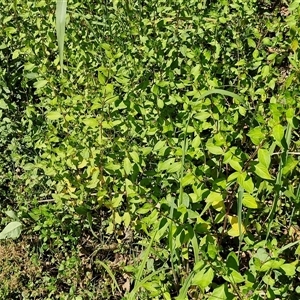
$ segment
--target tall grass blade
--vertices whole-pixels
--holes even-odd
[[[135,281],[134,287],[132,291],[129,295],[128,300],[136,300],[135,295],[137,291],[141,285],[142,284],[140,283],[145,281],[141,281],[142,274],[145,268],[146,263],[149,257],[150,251],[156,235],[157,231],[158,230],[156,230],[152,237],[148,246],[144,252],[142,261],[139,267]],[[152,275],[153,277],[153,274]]]
[[[59,58],[60,62],[61,74],[63,74],[63,58],[64,44],[65,26],[66,18],[67,0],[57,0],[56,9],[56,25],[57,39],[59,51]]]
[[[238,202],[237,208],[238,220],[239,236],[239,240],[238,257],[240,253],[240,251],[242,240],[244,235],[242,231],[242,201],[244,193],[244,189],[240,186],[238,190]]]
[[[121,291],[118,284],[112,271],[108,265],[107,265],[103,262],[99,260],[97,260],[96,263],[100,265],[104,268],[111,278],[113,282],[115,287],[117,288],[120,293]]]
[[[279,199],[281,195],[282,179],[282,171],[287,159],[288,154],[288,150],[290,145],[292,133],[292,128],[290,124],[288,124],[287,127],[286,131],[285,138],[286,143],[284,151],[281,153],[281,157],[280,161],[279,170],[276,178],[275,189],[275,193],[274,200],[271,211],[267,219],[270,219],[268,225],[266,237],[265,242],[267,242],[273,222]]]

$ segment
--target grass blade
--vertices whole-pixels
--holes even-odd
[[[244,193],[244,189],[240,186],[238,190],[238,203],[237,208],[238,220],[239,236],[239,240],[238,257],[239,257],[242,240],[244,235],[242,231],[242,201]]]
[[[265,242],[267,242],[273,222],[278,203],[278,201],[281,195],[282,179],[282,171],[287,159],[289,146],[291,141],[292,132],[292,128],[290,124],[288,124],[287,127],[285,137],[286,143],[285,148],[281,155],[280,163],[275,185],[275,195],[274,200],[271,211],[267,219],[271,219],[269,221]]]
[[[59,57],[61,70],[61,74],[63,74],[63,58],[64,44],[65,26],[66,18],[67,0],[57,0],[56,11],[56,25],[57,39],[59,51]]]
[[[97,259],[96,264],[98,264],[104,268],[111,278],[113,282],[115,287],[117,288],[120,293],[121,291],[113,273],[109,266],[107,265],[103,262],[99,260],[98,261]]]

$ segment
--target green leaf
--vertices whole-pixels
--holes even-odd
[[[4,228],[0,234],[0,239],[5,239],[10,238],[15,239],[19,237],[21,233],[22,227],[22,223],[21,223],[17,221],[12,221],[14,222],[11,222]]]
[[[289,174],[288,173],[293,171],[294,169],[298,164],[298,160],[295,160],[292,156],[288,156],[288,157],[282,170],[283,175]]]
[[[253,48],[256,48],[256,44],[254,40],[250,38],[248,38],[247,41],[248,41],[248,45]]]
[[[7,109],[8,107],[6,103],[3,99],[0,99],[0,109]]]
[[[163,147],[165,146],[166,142],[167,141],[163,141],[161,140],[157,142],[154,147],[153,151],[158,151]]]
[[[285,131],[283,126],[280,124],[278,124],[273,127],[273,134],[272,134],[275,140],[281,145],[282,140],[284,137],[284,131]]]
[[[175,160],[174,158],[171,158],[167,159],[167,160],[163,162],[159,162],[158,167],[158,171],[161,171],[166,170],[170,168],[172,164]]]
[[[238,173],[237,180],[237,181],[243,189],[249,193],[252,193],[254,189],[254,185],[252,180],[250,176],[248,176],[246,172],[241,172],[243,173]]]
[[[200,287],[203,292],[212,282],[214,277],[214,272],[212,268],[209,268],[208,270],[205,268],[203,269],[197,273],[195,275],[192,280],[192,285],[196,285]]]
[[[292,263],[289,263],[281,265],[281,269],[284,271],[285,275],[292,277],[295,275],[296,271],[296,266]]]
[[[173,173],[178,172],[181,168],[181,164],[182,166],[181,162],[176,162],[172,164],[171,164],[167,170],[169,173]]]
[[[205,111],[201,111],[201,112],[194,115],[193,114],[193,118],[194,118],[203,122],[204,121],[205,121],[212,115],[209,112]]]
[[[122,218],[124,223],[124,225],[127,229],[129,226],[131,221],[131,217],[129,213],[127,212],[125,212]]]
[[[271,175],[269,173],[268,168],[263,165],[264,164],[258,163],[259,164],[255,165],[255,169],[254,171],[260,178],[264,179],[271,180],[273,179]]]
[[[221,155],[225,153],[224,152],[223,149],[219,146],[214,145],[212,141],[210,140],[206,143],[206,147],[210,153],[217,155]]]
[[[247,135],[249,136],[251,140],[255,145],[259,145],[261,141],[265,138],[265,134],[263,133],[261,128],[260,127],[256,127],[252,129],[251,129]]]
[[[131,157],[135,163],[139,163],[139,154],[137,152],[133,151],[129,153]]]
[[[261,73],[263,78],[265,78],[269,75],[270,71],[270,67],[267,65],[262,68],[262,72]]]
[[[164,106],[164,101],[162,99],[158,98],[157,100],[157,104],[158,108],[162,109]]]
[[[49,82],[46,80],[40,80],[36,82],[35,81],[34,86],[37,90],[42,88]]]
[[[290,12],[291,11],[292,12],[294,10],[298,8],[300,4],[300,0],[296,0],[294,1],[290,4],[288,8]]]
[[[259,163],[260,163],[266,167],[267,168],[269,168],[271,160],[271,157],[269,151],[265,149],[259,149],[258,152],[258,157]]]
[[[62,114],[58,111],[52,111],[47,114],[47,118],[50,120],[56,120],[60,118],[62,118]]]
[[[234,284],[241,283],[245,281],[244,277],[237,271],[232,269],[231,268],[228,272],[228,275],[223,276],[223,277],[226,281]]]
[[[93,128],[97,127],[98,125],[99,127],[99,123],[97,119],[95,118],[87,118],[83,120],[83,123],[87,126]]]
[[[216,193],[218,192],[211,191],[207,198],[206,197],[206,202],[209,203],[219,202],[223,201],[223,198],[221,193]]]
[[[245,207],[251,208],[253,209],[258,208],[258,204],[256,200],[252,195],[245,193],[244,194],[242,202]]]
[[[230,166],[235,170],[239,172],[240,172],[242,171],[242,167],[240,163],[241,162],[234,159],[231,159],[229,162]]]
[[[128,157],[125,157],[123,163],[124,168],[126,175],[129,175],[132,171],[132,165]]]
[[[182,186],[185,187],[185,186],[193,184],[195,180],[195,176],[191,173],[189,173],[185,175],[182,179]]]
[[[194,149],[197,149],[201,143],[201,139],[199,135],[197,134],[195,138],[193,140],[191,144]]]
[[[234,299],[234,295],[229,292],[228,289],[227,284],[224,284],[214,289],[211,295],[208,299],[209,300],[230,300]]]

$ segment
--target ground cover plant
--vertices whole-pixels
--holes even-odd
[[[300,275],[299,184],[299,39],[300,1],[226,1],[90,1],[12,1],[0,0],[1,19],[0,44],[0,186],[1,207],[0,258],[0,299],[298,299],[300,292],[298,284]]]

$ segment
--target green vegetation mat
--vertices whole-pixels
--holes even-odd
[[[46,1],[0,0],[0,285],[0,299],[107,299],[142,300],[146,299],[183,300],[187,299],[230,300],[300,299],[300,209],[300,143],[299,139],[300,101],[300,0],[240,0],[180,0]]]

